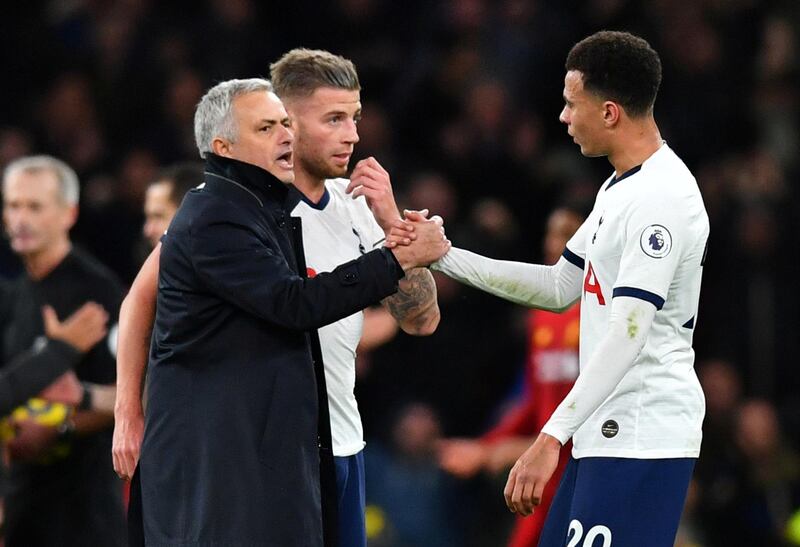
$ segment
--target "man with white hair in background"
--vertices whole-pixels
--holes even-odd
[[[438,221],[418,224],[415,245],[397,250],[381,248],[306,280],[301,225],[287,210],[288,185],[294,179],[292,146],[294,138],[286,110],[265,79],[223,81],[205,94],[195,113],[195,133],[198,149],[206,161],[205,186],[188,193],[162,240],[156,316],[148,375],[148,407],[139,469],[145,543],[167,546],[257,545],[283,547],[323,545],[318,441],[318,396],[310,348],[318,327],[348,316],[396,292],[405,271],[433,262],[450,248]]]
[[[114,545],[124,545],[124,526],[120,485],[108,463],[113,417],[111,412],[80,408],[66,413],[55,425],[44,425],[32,419],[15,423],[15,436],[8,444],[10,456],[9,490],[6,496],[6,545],[10,547]],[[103,307],[115,324],[122,295],[122,286],[114,275],[95,259],[72,245],[68,234],[78,215],[79,181],[73,170],[62,161],[48,156],[34,156],[18,159],[7,166],[3,178],[3,219],[12,250],[21,258],[26,272],[11,285],[4,334],[3,361],[8,363],[31,348],[46,333],[41,309],[49,305],[58,317],[65,318],[92,300]],[[115,378],[113,337],[95,345],[73,368],[81,381],[113,385]]]

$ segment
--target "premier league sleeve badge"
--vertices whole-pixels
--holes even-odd
[[[672,238],[668,229],[662,225],[654,224],[645,228],[642,233],[640,239],[640,245],[644,253],[653,258],[659,259],[665,257],[670,253],[672,246]]]

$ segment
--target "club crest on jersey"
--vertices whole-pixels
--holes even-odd
[[[640,239],[640,245],[644,253],[653,258],[662,258],[666,256],[670,253],[672,246],[672,240],[671,235],[667,228],[661,225],[654,224],[647,227],[643,230]]]

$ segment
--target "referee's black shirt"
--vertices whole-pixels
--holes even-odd
[[[72,439],[69,455],[62,459],[46,463],[13,463],[10,470],[7,499],[9,534],[17,518],[25,529],[32,515],[17,514],[34,511],[38,512],[38,528],[47,528],[49,519],[53,516],[53,533],[71,535],[70,528],[82,536],[90,522],[105,522],[109,524],[122,518],[118,482],[113,472],[110,453],[112,428],[100,432]],[[94,301],[103,306],[109,314],[109,335],[77,361],[73,369],[80,380],[102,384],[113,384],[116,376],[115,347],[108,341],[116,339],[116,326],[120,305],[124,294],[122,285],[112,272],[84,251],[74,248],[44,279],[34,280],[24,274],[10,284],[6,297],[2,363],[9,364],[15,356],[29,349],[44,332],[42,307],[47,304],[53,307],[58,317],[63,320],[88,301]],[[69,512],[71,526],[61,531],[54,530],[65,520],[53,514],[42,517],[43,505],[52,513]],[[114,545],[116,538],[83,538],[92,543]],[[76,543],[64,538],[64,545]]]

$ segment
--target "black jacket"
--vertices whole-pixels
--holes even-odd
[[[318,438],[318,395],[307,332],[351,314],[395,292],[403,273],[390,251],[379,250],[308,280],[297,273],[302,251],[291,242],[301,241],[299,219],[292,219],[285,208],[288,187],[259,167],[211,155],[207,160],[205,187],[189,192],[162,241],[157,310],[150,361],[147,417],[140,464],[144,529],[147,546],[321,546],[323,542],[321,513]]]

